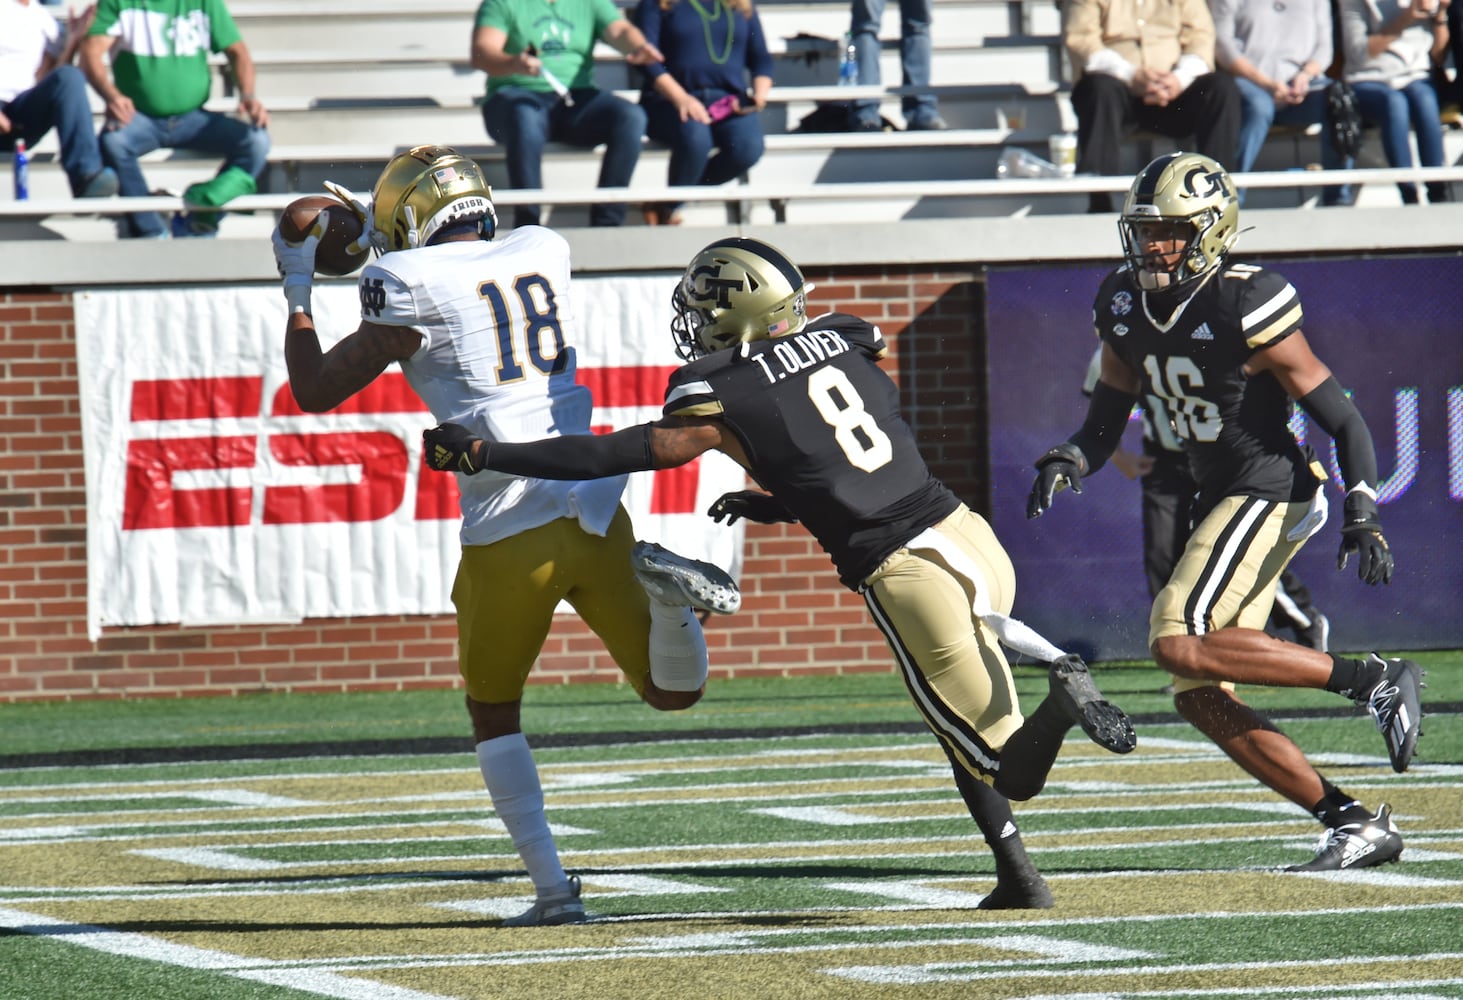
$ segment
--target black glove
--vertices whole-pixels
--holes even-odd
[[[1052,448],[1035,463],[1038,473],[1028,499],[1027,514],[1029,519],[1039,517],[1052,505],[1055,494],[1069,485],[1075,494],[1082,494],[1081,475],[1087,463],[1085,457],[1077,446],[1068,441]]]
[[[1344,569],[1352,552],[1358,553],[1358,577],[1368,584],[1389,583],[1394,569],[1394,559],[1382,534],[1376,502],[1364,492],[1353,490],[1346,495],[1343,506],[1342,541],[1337,556],[1337,569]]]
[[[727,526],[733,525],[740,517],[758,523],[796,523],[797,519],[783,504],[772,495],[752,490],[747,490],[724,494],[708,509],[707,514],[719,523],[725,519]]]
[[[423,432],[426,462],[434,469],[440,471],[457,471],[470,476],[483,470],[482,460],[485,456],[486,444],[465,427],[454,423],[445,423]]]

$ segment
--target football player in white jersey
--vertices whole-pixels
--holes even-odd
[[[575,379],[574,320],[569,306],[570,254],[564,238],[545,228],[529,225],[494,243],[496,218],[489,188],[477,163],[447,147],[421,145],[392,159],[380,176],[368,201],[330,184],[344,211],[356,212],[378,257],[359,276],[362,323],[327,351],[322,351],[309,306],[316,244],[328,223],[321,218],[305,241],[290,244],[276,229],[273,240],[289,310],[284,348],[291,388],[302,410],[326,412],[367,386],[394,361],[437,420],[461,422],[491,441],[510,441],[590,433],[592,397]],[[637,541],[620,499],[625,477],[579,482],[493,474],[460,478],[463,554],[452,594],[457,613],[460,663],[483,781],[537,890],[534,906],[505,922],[515,927],[584,921],[579,879],[566,875],[545,817],[541,784],[519,719],[524,683],[552,625],[555,606],[566,600],[600,638],[642,700],[660,710],[684,710],[700,699],[707,674],[707,648],[695,609],[729,615],[740,606],[738,587],[722,570]]]

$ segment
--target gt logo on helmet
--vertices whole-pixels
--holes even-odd
[[[728,309],[732,307],[730,292],[742,290],[746,287],[742,278],[725,279],[721,278],[722,266],[718,264],[707,264],[693,270],[687,276],[686,285],[690,298],[697,302],[711,302],[715,308]]]
[[[1221,170],[1215,171],[1207,170],[1201,167],[1195,167],[1186,173],[1184,179],[1184,189],[1191,197],[1206,198],[1214,195],[1227,193],[1226,184],[1229,180],[1227,173]],[[1198,183],[1200,177],[1208,183],[1201,189]]]

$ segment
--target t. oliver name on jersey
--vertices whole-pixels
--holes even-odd
[[[809,330],[773,341],[770,349],[753,355],[768,383],[772,384],[816,366],[826,359],[849,351],[851,347],[846,339],[834,330]]]

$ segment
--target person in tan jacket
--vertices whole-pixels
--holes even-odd
[[[1227,165],[1235,153],[1240,121],[1241,99],[1231,76],[1215,72],[1215,26],[1206,0],[1063,0],[1063,39],[1075,80],[1070,100],[1078,119],[1078,172],[1104,176],[1124,174],[1120,144],[1125,136],[1141,129],[1180,139],[1193,136],[1196,151]],[[1089,212],[1113,211],[1109,193],[1090,194]]]

